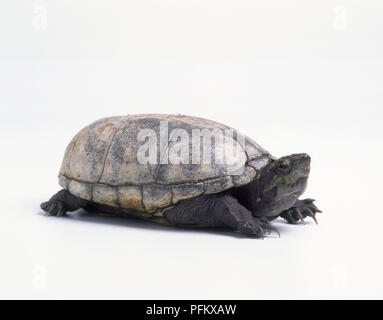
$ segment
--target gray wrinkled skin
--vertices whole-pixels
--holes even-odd
[[[168,164],[140,164],[137,160],[137,152],[140,145],[137,140],[138,132],[142,129],[153,129],[159,138],[160,124],[161,119],[169,122],[169,133],[175,128],[181,128],[187,131],[191,137],[192,129],[229,129],[229,127],[210,120],[180,115],[147,114],[112,117],[101,119],[84,128],[72,140],[66,150],[59,175],[59,182],[62,187],[77,197],[103,205],[124,209],[129,209],[146,214],[160,214],[164,208],[169,208],[180,201],[206,194],[218,193],[233,187],[245,185],[254,180],[262,169],[274,159],[269,153],[246,136],[245,153],[246,157],[240,165],[244,166],[243,172],[239,175],[228,175],[224,165]],[[230,143],[238,143],[235,137]],[[157,145],[158,149],[160,142],[158,138]],[[191,138],[189,148],[191,149]]]

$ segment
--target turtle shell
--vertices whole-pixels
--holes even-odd
[[[163,211],[180,201],[200,195],[220,192],[236,186],[244,185],[252,181],[260,170],[274,158],[265,150],[252,140],[227,126],[210,120],[182,115],[145,114],[110,117],[98,120],[81,130],[72,140],[66,150],[59,175],[59,184],[74,195],[100,204],[134,211],[144,215],[161,215]],[[156,152],[151,159],[157,161],[139,161],[138,153],[145,157],[151,150],[144,148],[150,139],[146,136],[144,140],[140,134],[155,134],[156,139],[151,140],[151,146]],[[205,139],[193,133],[198,131],[207,134],[207,139],[212,145],[210,149],[205,149]],[[233,135],[224,135],[229,132]]]

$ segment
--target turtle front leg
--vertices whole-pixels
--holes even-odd
[[[315,200],[311,199],[306,199],[302,200],[297,200],[295,204],[290,208],[284,211],[279,215],[289,223],[294,224],[296,224],[299,220],[304,224],[304,220],[306,217],[310,217],[314,220],[317,225],[318,223],[316,217],[316,213],[321,212],[323,212],[322,211],[318,209],[314,203]]]
[[[64,189],[62,189],[53,196],[46,202],[41,203],[40,208],[46,212],[46,215],[51,215],[60,216],[64,215],[68,211],[75,211],[79,209],[84,207],[89,204],[89,201],[80,198],[73,195],[68,191]]]
[[[165,212],[165,218],[171,223],[178,226],[213,227],[228,227],[237,230],[243,234],[250,235],[260,238],[264,238],[264,236],[270,234],[272,230],[278,232],[265,217],[255,218],[250,211],[239,203],[237,199],[228,194],[210,194],[208,195],[202,195],[192,199],[184,200],[179,203],[173,208]]]

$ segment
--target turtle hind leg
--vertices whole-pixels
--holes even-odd
[[[48,201],[41,203],[40,208],[46,212],[46,215],[51,215],[60,216],[64,215],[68,211],[75,211],[88,205],[89,201],[80,198],[73,195],[65,189],[62,189],[50,198]]]
[[[202,195],[192,199],[184,200],[179,203],[173,208],[166,211],[164,217],[171,223],[178,226],[215,227],[228,227],[236,230],[244,234],[262,238],[266,235],[271,233],[274,229],[266,218],[255,218],[250,211],[239,203],[236,198],[228,194],[211,194],[209,195]]]

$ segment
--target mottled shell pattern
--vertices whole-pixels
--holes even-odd
[[[252,181],[263,167],[275,158],[252,140],[235,131],[236,135],[229,143],[237,143],[239,136],[245,137],[245,146],[239,146],[245,155],[240,164],[244,168],[240,174],[229,174],[224,165],[218,164],[160,164],[141,164],[137,159],[137,153],[140,146],[137,138],[140,130],[150,128],[159,134],[161,121],[167,121],[169,133],[174,128],[181,128],[191,134],[193,129],[227,130],[231,128],[213,121],[200,118],[178,115],[152,114],[143,114],[111,117],[98,120],[81,130],[72,140],[66,149],[59,176],[60,185],[74,195],[101,204],[136,212],[144,217],[161,216],[166,209],[170,208],[179,201],[200,195],[220,192],[236,186],[244,185]],[[168,142],[168,148],[176,142]]]

